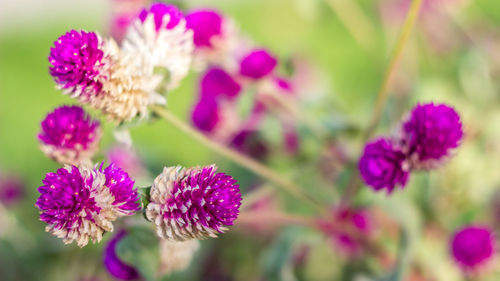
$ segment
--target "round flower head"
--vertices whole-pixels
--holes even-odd
[[[143,13],[133,22],[128,31],[122,45],[122,50],[125,55],[134,58],[133,63],[136,64],[136,68],[144,69],[145,74],[152,75],[160,70],[164,72],[163,78],[166,79],[161,86],[168,90],[176,88],[180,82],[188,73],[192,61],[192,57],[194,48],[192,31],[186,28],[186,22],[181,13],[173,6],[159,3],[153,5],[147,13]]]
[[[211,68],[206,72],[201,80],[201,94],[202,98],[211,98],[213,99],[219,96],[223,96],[229,98],[233,98],[237,96],[241,91],[241,87],[239,83],[225,71],[220,68]]]
[[[488,228],[476,226],[466,226],[455,233],[451,242],[451,252],[456,262],[465,270],[472,270],[483,264],[493,257],[495,248],[493,234]]]
[[[178,24],[183,17],[183,13],[175,6],[162,3],[153,3],[149,9],[143,9],[139,15],[140,21],[144,22],[149,15],[153,15],[154,22],[155,26],[155,29],[157,32],[162,28],[172,29]],[[167,18],[165,16],[168,15],[168,22],[165,26],[164,22]]]
[[[79,106],[61,106],[48,114],[41,124],[41,131],[38,135],[42,151],[49,157],[61,163],[68,164],[74,164],[89,161],[98,150],[98,144],[101,137],[101,131],[99,122],[94,120]]]
[[[386,189],[388,193],[391,193],[397,185],[404,187],[409,176],[409,173],[405,163],[405,154],[393,144],[390,140],[384,139],[379,139],[366,145],[362,156],[359,162],[359,170],[362,177],[366,184],[370,186],[377,191],[382,189]]]
[[[222,36],[223,28],[223,18],[217,11],[211,10],[195,10],[186,15],[187,28],[191,29],[194,33],[193,35],[194,43],[196,47],[213,47],[212,39],[217,36]]]
[[[147,207],[146,214],[148,219],[157,225],[157,234],[162,238],[172,240],[183,241],[193,239],[202,239],[208,237],[216,237],[217,233],[221,233],[227,230],[226,226],[230,226],[237,217],[241,203],[241,194],[235,179],[223,173],[216,173],[216,166],[198,167],[186,169],[179,166],[166,168],[155,180],[151,188],[150,196],[151,200]]]
[[[113,221],[122,216],[133,215],[139,208],[137,191],[133,189],[134,182],[120,169],[112,165],[103,170],[102,164],[99,168],[91,168],[87,166],[69,166],[58,169],[56,173],[48,173],[43,181],[43,185],[37,188],[41,195],[37,200],[36,205],[41,212],[40,219],[48,224],[45,230],[62,239],[66,245],[76,240],[78,246],[82,247],[88,244],[89,239],[95,243],[101,241],[103,233],[113,230]]]
[[[462,123],[460,117],[454,109],[446,105],[442,104],[437,105],[430,103],[416,106],[412,111],[409,118],[403,125],[403,136],[406,147],[410,156],[412,167],[420,169],[428,169],[433,167],[447,156],[449,156],[451,151],[458,147],[463,137]]]
[[[193,124],[200,130],[206,132],[212,132],[216,127],[220,120],[220,116],[217,103],[212,99],[205,98],[207,99],[202,99],[196,104],[194,108],[191,116]]]
[[[247,77],[255,79],[260,79],[266,76],[272,72],[275,68],[277,64],[277,59],[264,49],[258,49],[251,52],[243,58],[240,64],[240,74]]]
[[[138,271],[133,267],[123,262],[119,257],[117,253],[117,247],[119,242],[125,237],[127,233],[123,230],[115,235],[108,243],[105,249],[104,254],[104,263],[105,267],[110,274],[114,277],[119,280],[136,280],[140,278]]]
[[[195,253],[199,249],[200,245],[199,240],[176,241],[172,241],[165,239],[160,239],[160,260],[159,271],[161,275],[166,275],[178,271],[183,270],[188,267]]]
[[[99,94],[102,88],[102,84],[107,78],[108,61],[106,56],[102,49],[103,43],[98,34],[91,32],[71,30],[57,39],[54,43],[54,47],[52,47],[48,58],[51,65],[49,69],[59,89],[64,89],[66,93],[70,93],[75,97],[79,97],[84,100],[90,96]]]

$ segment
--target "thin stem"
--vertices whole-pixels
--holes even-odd
[[[379,122],[389,94],[389,87],[402,55],[405,46],[408,40],[419,13],[422,2],[422,0],[413,0],[410,7],[400,34],[399,35],[396,45],[393,51],[381,86],[378,93],[370,123],[362,138],[362,143],[365,143],[371,136],[374,132]],[[349,202],[356,193],[360,186],[359,173],[355,168],[349,182],[341,201],[344,204]]]
[[[281,175],[275,172],[264,165],[249,157],[217,142],[207,137],[195,129],[178,118],[165,108],[158,106],[151,106],[151,109],[157,114],[188,135],[206,146],[215,152],[229,159],[242,166],[282,188],[286,191],[314,207],[319,211],[324,212],[324,208],[317,202],[306,194],[302,192],[301,188],[293,182],[287,179]]]
[[[238,224],[256,224],[254,223],[273,225],[273,226],[282,225],[291,225],[289,224],[297,225],[301,225],[311,227],[315,226],[315,220],[311,218],[302,216],[291,215],[284,213],[279,212],[259,211],[248,211],[240,213],[236,222]]]

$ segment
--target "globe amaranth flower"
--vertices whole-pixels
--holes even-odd
[[[450,155],[451,151],[459,146],[464,134],[460,117],[454,109],[444,104],[437,104],[430,103],[426,104],[417,105],[412,111],[408,119],[403,125],[402,131],[404,143],[408,154],[410,158],[412,167],[418,169],[430,169]]]
[[[142,22],[146,21],[146,19],[149,15],[153,15],[155,25],[155,29],[157,32],[162,28],[172,29],[184,18],[183,13],[174,5],[158,2],[152,4],[148,9],[144,9],[140,12],[139,17]],[[169,20],[164,16],[168,15],[168,19]],[[164,23],[168,21],[166,25]]]
[[[216,11],[212,10],[195,10],[190,12],[186,16],[187,28],[191,29],[194,33],[193,39],[196,47],[213,47],[212,39],[218,36],[222,36],[223,28],[223,16]]]
[[[191,65],[194,47],[193,40],[193,31],[186,28],[186,22],[179,10],[174,6],[161,3],[157,3],[152,5],[148,11],[143,11],[137,19],[130,26],[122,44],[122,51],[125,55],[133,58],[132,63],[137,65],[135,68],[143,69],[147,75],[162,74],[163,79],[161,87],[167,90],[171,90],[177,87],[182,79],[187,75]]]
[[[161,275],[165,275],[170,274],[177,271],[183,270],[188,267],[195,253],[199,249],[200,245],[199,241],[194,239],[185,241],[172,241],[165,239],[160,239],[160,259],[159,272]]]
[[[117,253],[117,247],[121,240],[127,236],[127,231],[121,230],[109,241],[105,249],[104,254],[104,264],[106,268],[110,275],[119,280],[136,280],[140,278],[139,271],[138,273],[137,269],[127,264],[120,259]]]
[[[192,112],[191,119],[194,125],[200,130],[204,132],[212,132],[216,127],[220,120],[220,116],[217,102],[215,100],[206,98],[207,99],[201,99],[194,107]]]
[[[465,270],[473,270],[484,264],[493,257],[495,250],[495,246],[493,233],[489,228],[480,226],[469,225],[462,228],[455,233],[451,241],[451,253],[455,261]]]
[[[56,173],[48,173],[38,189],[40,196],[37,200],[36,205],[40,211],[40,219],[48,224],[45,230],[62,239],[66,245],[75,241],[79,247],[85,246],[89,240],[100,242],[104,233],[113,231],[113,222],[119,217],[133,215],[139,208],[137,191],[133,187],[134,183],[126,173],[112,164],[106,168],[100,167],[93,168],[83,165],[79,167],[75,166],[69,166],[58,169]]]
[[[264,49],[257,49],[252,51],[243,58],[240,63],[240,74],[246,77],[254,79],[260,79],[270,74],[275,68],[277,64],[277,59],[266,50]]]
[[[150,195],[151,202],[147,206],[146,217],[156,225],[158,235],[162,238],[171,240],[182,241],[193,239],[202,239],[208,237],[216,237],[217,233],[221,233],[227,230],[226,226],[231,226],[238,215],[241,202],[241,194],[235,179],[223,173],[216,173],[217,168],[214,166],[183,168],[179,166],[175,167],[164,168],[163,172],[156,178],[151,188]]]
[[[49,68],[50,73],[56,83],[58,88],[64,89],[66,93],[71,94],[75,97],[85,100],[90,96],[99,94],[108,75],[109,61],[103,49],[103,42],[97,33],[91,32],[71,30],[59,37],[54,43],[54,47],[51,48],[48,59],[51,65]]]
[[[231,99],[236,97],[241,91],[241,86],[232,76],[222,69],[217,67],[214,67],[206,71],[201,80],[200,87],[201,85],[201,98],[207,98],[216,99],[219,97],[223,97]]]
[[[40,142],[41,150],[49,157],[61,163],[68,164],[76,164],[82,162],[89,161],[98,150],[98,144],[102,134],[99,122],[92,119],[80,106],[62,106],[57,108],[52,112],[47,115],[45,119],[41,122],[41,132],[37,135]]]
[[[382,189],[386,189],[388,193],[392,192],[397,185],[403,187],[406,185],[409,175],[409,171],[406,162],[405,164],[406,156],[394,143],[387,139],[378,139],[366,145],[358,166],[361,175],[365,183],[377,191]]]

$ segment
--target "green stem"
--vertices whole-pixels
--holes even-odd
[[[198,141],[215,152],[229,159],[247,169],[275,184],[299,199],[309,204],[321,212],[325,212],[323,206],[303,192],[300,187],[293,182],[272,170],[255,160],[247,156],[217,142],[207,137],[191,126],[187,124],[163,107],[157,106],[151,106],[152,111],[194,139]]]

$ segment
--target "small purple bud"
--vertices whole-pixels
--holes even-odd
[[[191,118],[194,125],[199,129],[204,132],[211,132],[214,130],[220,119],[218,107],[216,101],[212,99],[207,98],[199,101],[195,106],[192,112]]]
[[[19,202],[23,198],[25,194],[25,189],[24,184],[20,178],[12,176],[8,176],[10,177],[0,178],[0,203],[1,203],[8,207],[12,206]]]
[[[142,22],[144,22],[148,16],[148,15],[152,14],[154,18],[155,25],[156,31],[159,31],[160,29],[165,23],[163,21],[166,14],[171,18],[166,26],[167,29],[171,29],[178,25],[178,24],[183,17],[183,13],[174,5],[157,2],[152,4],[149,9],[144,9],[140,12],[139,17]]]
[[[201,94],[202,98],[211,98],[213,99],[219,96],[223,96],[229,98],[233,98],[237,96],[241,91],[241,87],[239,83],[225,71],[220,68],[210,68],[204,75],[201,81]]]
[[[493,234],[489,228],[485,227],[468,225],[462,228],[455,233],[451,241],[451,253],[456,262],[466,271],[475,269],[479,266],[482,265],[493,257],[495,250],[495,246]]]
[[[247,77],[255,79],[260,79],[271,73],[275,68],[277,64],[277,59],[264,49],[256,49],[251,52],[245,56],[242,60],[240,64],[240,74]]]
[[[190,12],[186,17],[186,27],[194,32],[193,36],[195,47],[213,47],[212,43],[212,39],[216,36],[222,36],[222,30],[223,18],[218,12],[211,10],[196,10]]]

